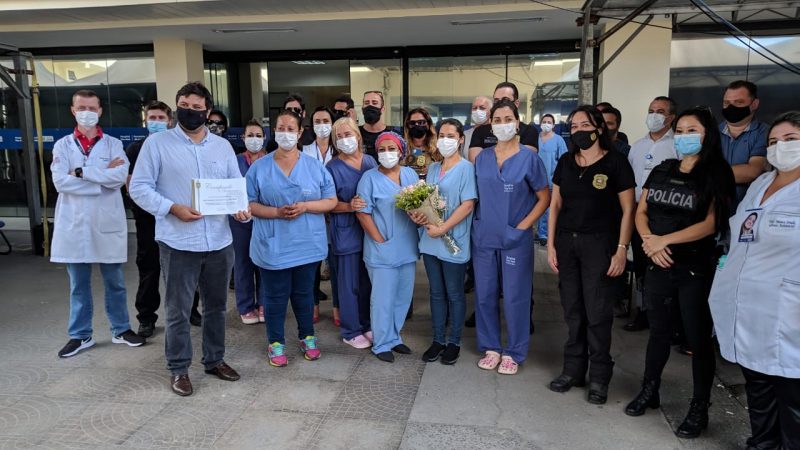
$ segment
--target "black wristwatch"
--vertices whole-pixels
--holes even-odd
[[[81,178],[82,178],[83,171],[81,167],[79,167],[74,170],[74,172],[76,177]]]

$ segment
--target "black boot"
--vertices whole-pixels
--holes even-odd
[[[686,417],[675,433],[679,438],[695,438],[699,436],[703,430],[707,428],[708,422],[708,410],[711,402],[696,399],[692,399],[689,410]]]
[[[644,414],[647,408],[657,409],[660,405],[659,386],[659,380],[653,380],[645,379],[642,384],[642,388],[639,394],[625,408],[625,414],[631,416],[640,416]]]

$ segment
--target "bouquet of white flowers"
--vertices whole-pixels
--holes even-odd
[[[427,184],[423,179],[416,183],[402,188],[399,194],[396,195],[396,206],[404,211],[421,214],[427,219],[428,223],[436,225],[441,225],[444,221],[444,217],[446,210],[446,203],[444,198],[440,194],[436,185]],[[458,254],[461,250],[449,232],[441,237],[449,251],[454,255]]]

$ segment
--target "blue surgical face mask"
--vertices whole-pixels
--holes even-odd
[[[694,133],[690,134],[674,135],[674,147],[679,155],[684,156],[688,156],[695,155],[701,151],[702,147],[702,141],[703,135],[698,133]]]
[[[147,120],[147,128],[149,133],[152,134],[163,131],[167,131],[167,123],[162,121],[153,121]]]

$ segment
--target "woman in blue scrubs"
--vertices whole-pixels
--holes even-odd
[[[549,113],[542,116],[540,123],[541,131],[538,140],[538,147],[539,155],[545,166],[550,188],[552,192],[552,178],[558,161],[562,156],[568,152],[566,143],[562,137],[555,132],[555,117]],[[540,245],[546,246],[548,230],[547,225],[549,210],[547,210],[537,222],[537,237]]]
[[[520,144],[518,136],[519,114],[516,105],[509,101],[499,101],[491,110],[492,131],[498,141],[496,146],[485,149],[476,158],[475,167],[479,200],[472,232],[472,256],[475,273],[476,319],[478,347],[485,355],[478,363],[479,367],[486,370],[498,369],[499,374],[514,375],[528,354],[533,264],[533,236],[532,227],[547,208],[550,194],[544,165],[537,153]],[[504,313],[507,324],[507,343],[502,347],[499,296],[502,285]]]
[[[429,281],[431,314],[433,330],[433,343],[421,358],[427,362],[436,361],[441,356],[443,365],[455,364],[460,352],[461,329],[464,322],[466,303],[464,284],[467,263],[470,258],[470,235],[473,209],[477,195],[474,166],[462,157],[458,149],[464,144],[463,126],[457,119],[444,119],[440,125],[436,152],[445,160],[431,164],[427,173],[426,182],[437,186],[446,203],[444,222],[440,225],[427,224],[423,217],[411,216],[417,223],[426,225],[421,237],[419,246]],[[453,254],[447,247],[442,237],[448,232],[460,249],[459,254]],[[446,336],[446,323],[449,319],[450,333]]]
[[[244,223],[238,221],[230,216],[229,221],[235,253],[234,265],[235,293],[237,309],[243,324],[256,324],[264,321],[264,307],[260,304],[261,296],[256,296],[256,289],[263,289],[263,284],[259,279],[259,271],[250,258],[250,247],[253,225],[252,221]],[[245,177],[249,169],[257,160],[266,155],[264,147],[264,132],[259,122],[252,118],[246,125],[244,131],[244,139],[246,151],[236,156],[241,175]]]
[[[302,131],[300,116],[288,109],[278,114],[275,137],[279,150],[267,155],[251,167],[246,176],[248,195],[254,222],[250,253],[253,261],[260,268],[261,278],[265,286],[264,302],[270,365],[278,367],[285,366],[288,362],[285,352],[284,326],[287,303],[290,298],[297,323],[301,350],[308,361],[321,357],[313,327],[314,281],[317,264],[327,256],[327,234],[324,214],[332,210],[337,204],[334,184],[330,174],[320,162],[298,150],[298,141]]]
[[[333,273],[339,301],[340,332],[344,343],[358,349],[369,348],[372,344],[372,334],[370,324],[370,303],[371,285],[363,257],[364,234],[350,202],[355,195],[358,184],[365,172],[376,167],[377,163],[372,157],[363,153],[361,135],[356,122],[348,117],[335,121],[332,131],[337,154],[326,166],[332,177],[336,187],[337,205],[330,213],[331,261],[336,269]]]
[[[405,212],[397,208],[395,197],[403,187],[416,183],[420,178],[412,168],[399,166],[399,161],[406,156],[407,146],[402,137],[392,132],[384,132],[376,138],[375,146],[378,156],[380,167],[366,171],[358,184],[357,197],[352,203],[358,211],[356,215],[364,230],[364,259],[372,285],[370,317],[374,338],[372,351],[381,361],[394,362],[393,352],[410,355],[411,350],[403,343],[400,334],[412,299],[418,248],[419,233],[416,225]]]

